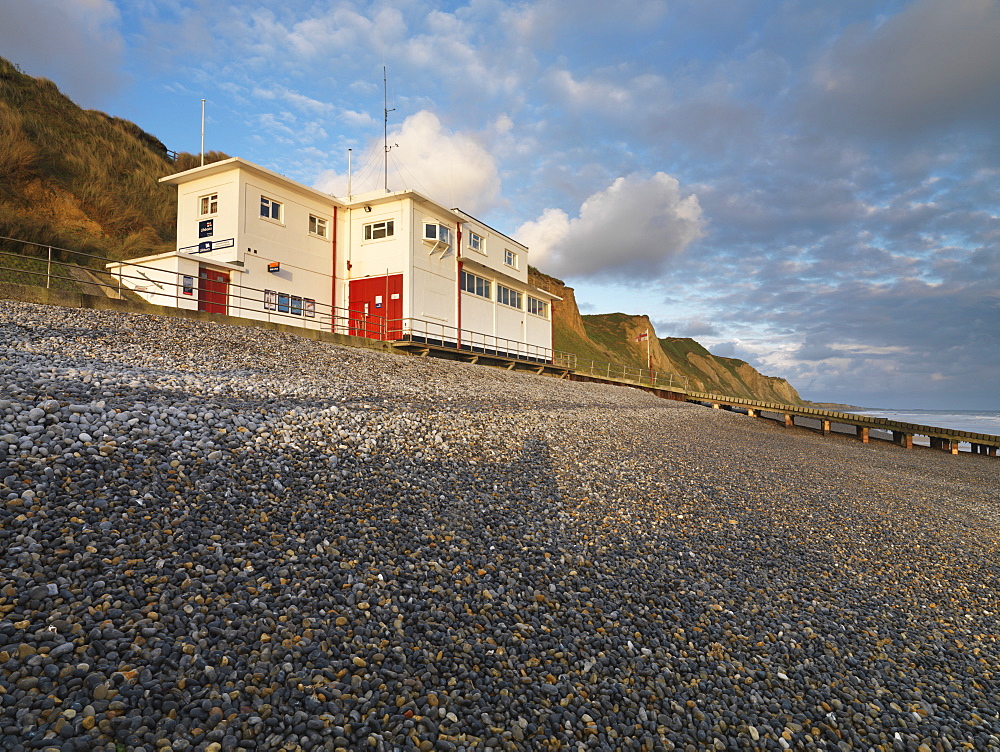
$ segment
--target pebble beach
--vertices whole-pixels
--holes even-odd
[[[995,459],[826,437],[737,414],[664,400],[635,389],[569,382],[480,366],[343,347],[250,327],[0,301],[0,749],[125,752],[485,750],[1000,750],[1000,463]]]

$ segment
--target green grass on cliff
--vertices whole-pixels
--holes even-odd
[[[620,313],[581,316],[588,336],[604,352],[598,360],[610,361],[622,365],[642,369],[648,367],[644,347],[640,353],[636,348],[630,347],[631,339],[627,331],[627,325],[635,320],[636,316]]]
[[[27,75],[6,59],[0,58],[0,235],[115,258],[125,258],[173,248],[176,231],[176,188],[158,183],[160,177],[194,166],[193,155],[179,155],[176,163],[164,144],[132,122],[97,111],[82,109],[60,92],[52,81]],[[21,245],[8,243],[1,249],[20,254]]]

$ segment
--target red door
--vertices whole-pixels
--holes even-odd
[[[201,266],[199,273],[198,304],[198,311],[226,314],[227,310],[229,276],[228,272],[219,271]]]
[[[402,274],[351,280],[349,289],[350,329],[351,335],[383,340],[395,340],[401,338],[402,326]]]

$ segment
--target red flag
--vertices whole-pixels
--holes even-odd
[[[648,336],[648,332],[643,332],[643,333],[635,337],[635,342],[640,342],[646,340]]]

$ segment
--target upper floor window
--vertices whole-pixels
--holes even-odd
[[[262,196],[260,206],[260,217],[274,220],[278,222],[282,222],[283,204],[272,199]]]
[[[482,253],[485,253],[485,242],[483,237],[471,231],[468,238],[468,247],[472,250]]]
[[[218,196],[217,192],[212,194],[200,197],[199,202],[200,207],[199,212],[200,216],[204,216],[213,215],[218,213]]]
[[[522,309],[522,293],[498,284],[497,287],[497,301],[502,304],[518,309]]]
[[[385,220],[364,225],[364,240],[375,240],[387,238],[394,236],[394,220]]]
[[[423,237],[424,242],[432,246],[431,250],[443,250],[449,248],[451,244],[451,228],[445,225],[436,223],[425,223]]]
[[[517,263],[518,259],[517,254],[510,250],[505,248],[504,255],[504,263],[505,265],[515,269],[517,268]]]
[[[328,223],[326,219],[313,215],[309,215],[309,231],[311,234],[326,238],[328,237]]]
[[[548,303],[530,296],[527,296],[527,309],[529,313],[545,318],[548,318]]]
[[[484,278],[467,272],[463,270],[461,274],[461,286],[462,290],[487,299],[491,299],[491,281]]]

